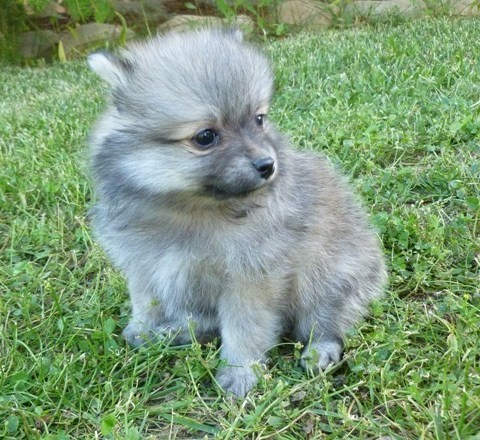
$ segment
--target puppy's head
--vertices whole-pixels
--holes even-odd
[[[204,30],[195,32],[162,36],[132,45],[118,57],[106,52],[93,53],[88,59],[89,66],[112,86],[111,106],[91,137],[94,147],[94,167],[98,178],[131,190],[142,191],[155,195],[185,193],[218,198],[240,197],[249,194],[273,181],[278,171],[276,148],[273,142],[267,117],[272,87],[272,75],[267,61],[258,51],[242,42],[240,33],[217,30]]]

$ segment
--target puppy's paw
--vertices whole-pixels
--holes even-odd
[[[145,344],[150,338],[150,334],[151,330],[150,330],[143,325],[134,321],[130,321],[126,328],[123,330],[122,335],[128,344],[132,347],[136,348],[140,346]]]
[[[135,348],[148,343],[153,343],[166,340],[179,343],[183,342],[186,338],[181,330],[169,324],[163,324],[152,328],[134,321],[131,321],[124,330],[122,334],[125,339],[130,346]],[[180,335],[184,336],[181,338],[178,336]],[[177,338],[181,340],[177,342]]]
[[[250,367],[241,367],[227,366],[219,369],[216,376],[216,381],[226,393],[232,393],[239,397],[244,397],[253,387],[258,382],[258,378],[254,370]]]
[[[335,341],[322,341],[320,342],[313,342],[307,347],[305,349],[302,355],[300,363],[303,369],[318,374],[320,370],[325,370],[328,366],[339,362],[342,352],[342,344]]]

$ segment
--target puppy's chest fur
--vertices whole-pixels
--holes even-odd
[[[108,231],[104,245],[118,266],[130,273],[133,269],[142,273],[142,278],[149,279],[149,287],[167,308],[166,315],[173,315],[179,310],[204,314],[215,314],[219,295],[230,294],[233,284],[243,284],[274,279],[285,285],[282,281],[291,278],[295,258],[293,250],[300,247],[305,232],[302,227],[303,222],[298,220],[298,213],[286,215],[279,210],[274,197],[247,209],[238,209],[227,213],[214,212],[197,213],[166,210],[151,211],[145,216],[136,216],[126,224],[115,226],[110,222],[104,226]],[[286,293],[279,291],[278,296]],[[103,225],[96,225],[101,230]]]
[[[281,266],[285,268],[285,258],[288,258],[288,248],[298,243],[298,236],[294,240],[291,233],[285,233],[287,219],[279,219],[267,212],[268,207],[257,207],[255,211],[246,213],[240,218],[219,218],[211,215],[198,219],[183,221],[168,219],[160,220],[156,226],[151,226],[149,233],[144,234],[142,248],[150,246],[152,254],[158,254],[174,271],[183,272],[194,282],[199,278],[204,279],[259,278],[275,272],[281,256],[283,260]],[[155,236],[159,237],[152,241]]]

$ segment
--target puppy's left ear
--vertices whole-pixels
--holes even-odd
[[[113,87],[117,87],[126,83],[128,75],[133,69],[128,61],[121,59],[109,52],[104,51],[100,51],[90,54],[87,58],[87,62],[90,68]]]
[[[238,28],[233,27],[228,30],[228,34],[236,41],[239,43],[243,43],[244,41],[244,33]]]

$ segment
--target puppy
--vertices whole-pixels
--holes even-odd
[[[344,181],[322,156],[294,150],[268,119],[273,80],[269,65],[262,53],[243,42],[239,32],[207,29],[181,34],[172,34],[133,44],[118,57],[102,51],[88,56],[89,66],[111,85],[111,102],[91,135],[92,168],[98,199],[92,216],[98,239],[127,279],[132,306],[132,319],[122,334],[133,347],[155,338],[173,337],[177,343],[189,342],[192,331],[199,342],[221,337],[221,356],[226,361],[215,377],[222,389],[242,397],[258,382],[254,367],[285,333],[306,345],[301,364],[317,372],[340,359],[345,334],[364,313],[370,301],[381,293],[385,278],[384,262],[377,237],[368,224],[366,215]]]

